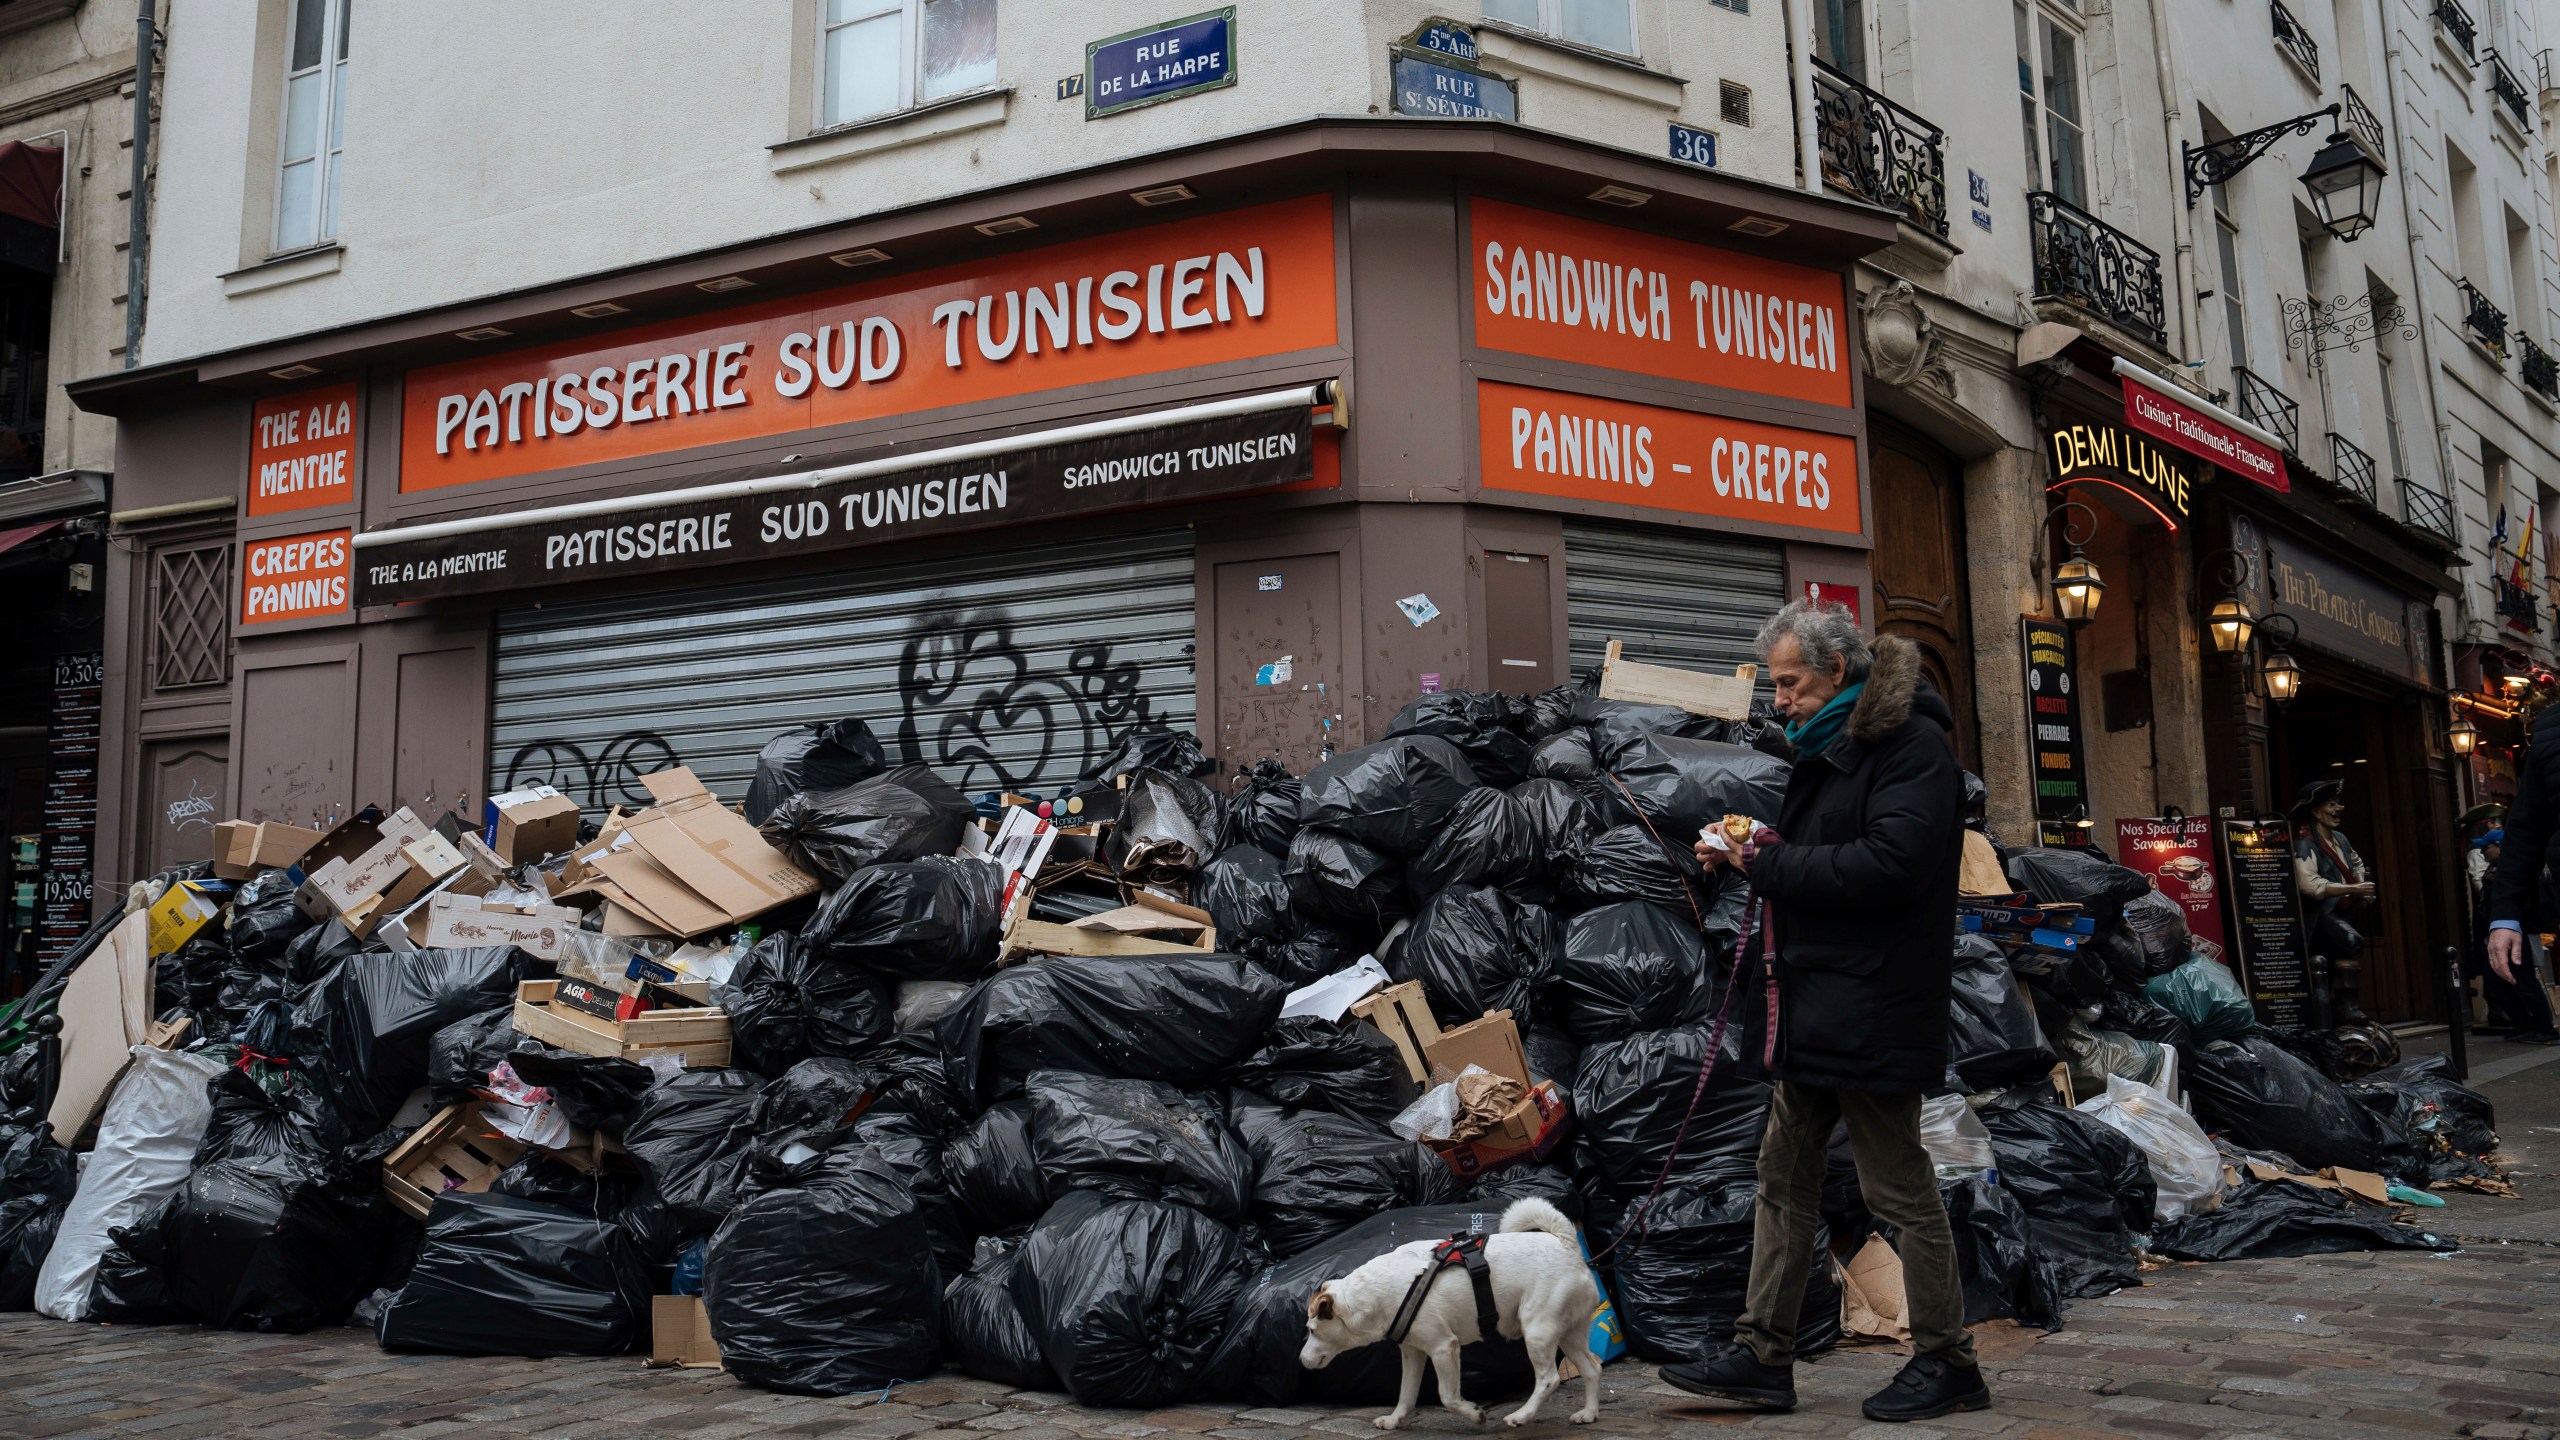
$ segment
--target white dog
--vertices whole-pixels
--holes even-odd
[[[1583,1381],[1584,1405],[1568,1417],[1575,1425],[1595,1422],[1600,1408],[1599,1362],[1589,1348],[1589,1326],[1602,1297],[1582,1257],[1573,1223],[1544,1199],[1528,1198],[1510,1205],[1483,1250],[1503,1337],[1523,1339],[1536,1376],[1533,1392],[1503,1423],[1514,1428],[1530,1423],[1559,1381],[1558,1353],[1571,1357]],[[1324,1284],[1310,1300],[1301,1364],[1320,1369],[1341,1353],[1384,1340],[1416,1281],[1431,1264],[1435,1241],[1415,1241],[1368,1262],[1348,1276]],[[1474,1288],[1463,1267],[1452,1265],[1437,1276],[1401,1344],[1401,1388],[1396,1409],[1374,1421],[1380,1430],[1397,1430],[1416,1408],[1426,1357],[1436,1371],[1441,1404],[1470,1421],[1481,1422],[1486,1412],[1460,1395],[1460,1347],[1481,1338]]]

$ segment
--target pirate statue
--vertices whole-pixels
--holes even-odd
[[[2349,906],[2371,901],[2377,893],[2370,868],[2341,828],[2345,813],[2342,779],[2318,779],[2302,787],[2288,816],[2294,827],[2294,864],[2315,978],[2325,970],[2328,982],[2325,1012],[2342,1039],[2367,1043],[2379,1050],[2388,1037],[2360,1008],[2362,934],[2347,918]]]

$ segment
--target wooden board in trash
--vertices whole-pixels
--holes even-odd
[[[726,1066],[731,1063],[732,1029],[728,1015],[717,1007],[657,1009],[620,1022],[552,1003],[556,981],[522,981],[511,1021],[514,1029],[554,1046],[590,1055],[638,1060],[671,1055],[693,1068]]]

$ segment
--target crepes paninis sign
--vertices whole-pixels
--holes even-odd
[[[1311,411],[1293,407],[991,454],[959,462],[903,468],[843,483],[637,504],[609,512],[496,517],[488,528],[404,540],[397,530],[362,539],[355,564],[357,604],[386,604],[752,562],[1282,486],[1314,479]]]

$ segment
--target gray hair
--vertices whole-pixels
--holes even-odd
[[[1763,625],[1756,636],[1757,652],[1765,662],[1779,639],[1793,637],[1806,664],[1817,673],[1829,676],[1836,661],[1843,663],[1842,684],[1853,684],[1865,680],[1873,664],[1873,650],[1844,604],[1797,599],[1786,604]]]

